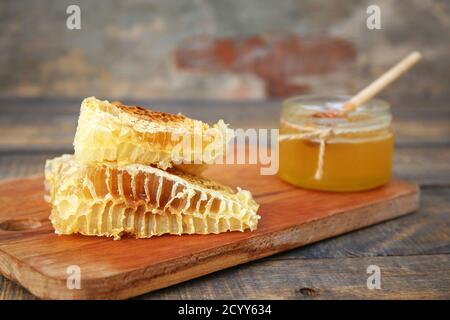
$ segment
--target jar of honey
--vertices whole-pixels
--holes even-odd
[[[391,127],[391,116],[389,104],[380,100],[373,100],[359,107],[345,116],[331,117],[316,117],[318,113],[338,111],[350,97],[340,96],[304,96],[291,98],[284,102],[281,118],[279,142],[279,176],[284,180],[294,185],[306,188],[328,191],[357,191],[375,188],[388,182],[391,176],[394,139]]]

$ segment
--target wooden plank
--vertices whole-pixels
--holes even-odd
[[[35,119],[29,121],[21,121],[15,118],[11,119],[4,118],[0,122],[0,151],[8,151],[34,149],[66,149],[71,148],[77,124],[77,116],[69,117],[56,117],[39,121]],[[393,124],[397,146],[417,144],[424,145],[440,143],[441,144],[450,145],[450,131],[449,120],[445,119],[426,121],[396,119]],[[279,119],[279,117],[268,118],[267,120],[263,119],[261,121],[240,119],[231,120],[226,117],[218,116],[208,122],[213,123],[218,119],[225,118],[225,121],[231,124],[233,128],[278,128],[278,121],[273,121],[273,119]]]
[[[406,179],[418,182],[421,186],[441,186],[445,187],[450,186],[450,146],[426,147],[415,147],[407,147],[395,148],[393,170],[395,176]]]
[[[119,241],[97,237],[71,236],[55,236],[48,221],[49,207],[43,200],[42,177],[20,179],[7,181],[0,184],[0,235],[0,270],[8,277],[18,281],[36,295],[45,298],[125,298],[160,288],[229,267],[357,229],[402,215],[415,210],[418,204],[417,187],[413,184],[396,180],[383,187],[365,192],[353,193],[329,193],[309,191],[292,187],[273,176],[260,176],[257,166],[238,165],[208,169],[207,174],[233,186],[237,182],[244,188],[252,190],[261,207],[259,212],[262,218],[257,230],[253,232],[219,234],[215,235],[165,236],[144,240],[126,238]],[[79,265],[83,274],[82,290],[66,290],[66,268],[71,265]],[[303,202],[298,199],[309,199]]]
[[[140,299],[288,299],[441,299],[450,299],[450,255],[422,255],[420,256],[388,257],[369,257],[326,259],[290,260],[266,260],[247,264],[243,266],[226,270],[172,287],[161,290],[141,296]],[[379,266],[381,271],[381,290],[369,290],[366,283],[369,276],[366,269],[370,265]]]
[[[367,228],[359,230],[347,235],[326,240],[311,246],[307,246],[278,255],[273,258],[288,259],[315,259],[351,257],[392,256],[450,254],[450,188],[421,189],[421,202],[419,210],[413,214]]]
[[[15,282],[8,279],[2,276],[0,276],[0,300],[33,300],[38,298],[27,291],[27,290]]]
[[[39,146],[43,148],[70,148],[74,137],[81,99],[66,100],[62,99],[0,99],[0,152],[20,148],[24,149]],[[209,122],[214,122],[221,118],[230,123],[235,128],[277,128],[281,109],[281,101],[245,101],[231,102],[209,101],[136,101],[125,99],[127,103],[151,106],[156,109],[174,113],[182,112],[189,116]],[[449,144],[450,140],[450,109],[446,100],[437,101],[393,102],[394,127],[398,144],[425,143],[437,142]]]
[[[66,115],[51,114],[44,117],[36,113],[13,115],[0,113],[0,151],[4,151],[14,147],[20,147],[24,150],[28,147],[33,149],[37,145],[49,148],[55,145],[65,148],[71,147],[77,124],[78,112],[70,116]],[[436,118],[421,118],[417,117],[410,119],[400,116],[394,119],[393,124],[397,146],[416,144],[421,146],[427,143],[434,145],[450,144],[450,130],[449,121],[450,115],[446,115]],[[203,119],[211,124],[219,119],[224,119],[234,128],[279,128],[279,111],[275,114],[269,112],[265,113],[265,109],[258,110],[241,108],[240,114],[236,115],[233,110],[228,110],[230,115],[226,116],[228,111],[218,112],[203,110],[199,113],[186,109],[190,116]],[[209,114],[208,118],[199,116],[205,113]],[[258,117],[250,117],[254,113],[258,114]]]
[[[156,99],[148,100],[140,100],[124,98],[120,100],[127,104],[133,105],[150,106],[155,109],[173,113],[177,113],[181,110],[186,110],[190,112],[189,116],[195,116],[199,118],[215,120],[214,116],[232,116],[238,119],[242,112],[245,115],[253,115],[248,119],[252,119],[261,117],[268,118],[275,115],[279,111],[282,104],[282,100],[207,100],[203,99],[199,100],[192,99],[174,100],[167,99],[161,100]],[[47,118],[51,115],[78,115],[80,105],[83,97],[75,98],[38,98],[0,97],[0,113],[2,116],[9,115],[19,115],[26,118],[33,114],[41,118]],[[394,117],[399,117],[407,119],[436,119],[448,118],[450,112],[448,108],[450,97],[438,97],[434,98],[426,97],[419,99],[412,100],[407,97],[397,97],[394,99],[389,99]],[[205,110],[210,111],[205,114]],[[97,97],[101,99],[104,97]]]

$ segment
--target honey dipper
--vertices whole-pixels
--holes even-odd
[[[400,77],[404,73],[414,66],[418,62],[419,62],[422,56],[419,52],[415,51],[404,58],[381,76],[354,96],[344,104],[341,110],[337,111],[316,112],[312,117],[322,118],[345,117],[349,113],[355,110],[359,106],[367,102],[380,92],[387,86]]]

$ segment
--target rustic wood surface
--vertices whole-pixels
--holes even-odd
[[[423,100],[410,101],[406,98],[391,102],[394,107],[394,127],[397,137],[394,172],[397,177],[417,182],[422,189],[420,209],[416,213],[368,228],[219,272],[138,297],[144,299],[178,298],[187,299],[220,298],[267,298],[282,299],[361,298],[406,299],[410,298],[431,299],[450,299],[450,98],[429,100],[425,96]],[[45,159],[66,152],[72,152],[72,140],[79,108],[80,99],[30,99],[0,98],[0,178],[23,176],[41,173]],[[280,103],[276,101],[267,102],[163,101],[144,102],[140,101],[125,101],[145,105],[152,105],[156,109],[178,112],[211,121],[220,117],[238,127],[276,127],[279,116]],[[35,297],[18,285],[0,276],[0,299],[35,299]],[[366,268],[373,263],[381,268],[382,281],[380,290],[369,290],[366,286]]]

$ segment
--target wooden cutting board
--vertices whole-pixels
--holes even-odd
[[[240,186],[251,191],[261,205],[259,213],[262,217],[256,232],[234,232],[215,235],[193,235],[173,236],[169,235],[147,239],[124,238],[117,242],[110,238],[88,237],[79,235],[59,236],[54,234],[48,218],[50,207],[43,199],[43,176],[0,181],[0,271],[7,277],[18,282],[39,298],[72,299],[115,299],[131,297],[175,284],[216,271],[341,234],[403,215],[418,209],[419,191],[416,183],[394,180],[384,187],[365,192],[351,193],[331,193],[310,191],[293,187],[283,182],[276,176],[261,176],[257,165],[228,165],[209,168],[206,175],[233,186]],[[68,289],[66,282],[73,283],[73,273],[69,278],[70,266],[78,266],[80,271],[80,289]]]

